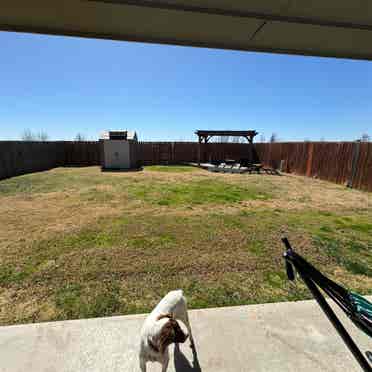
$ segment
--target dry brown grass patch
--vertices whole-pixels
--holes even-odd
[[[180,287],[186,291],[191,307],[206,307],[309,298],[309,294],[301,284],[293,289],[286,281],[283,269],[281,235],[287,234],[298,251],[335,279],[356,290],[367,292],[372,287],[371,276],[356,274],[351,270],[364,270],[363,261],[372,263],[371,251],[362,247],[372,247],[372,234],[368,234],[372,198],[370,194],[321,181],[292,176],[214,174],[201,170],[183,173],[148,171],[129,173],[101,173],[98,167],[59,169],[21,177],[0,184],[0,232],[0,324],[8,324],[89,316],[137,313],[149,310],[167,290]],[[199,189],[206,194],[206,199],[196,203],[184,194],[197,193]],[[236,187],[231,199],[223,196]],[[256,197],[258,192],[265,196],[264,200]],[[162,198],[169,204],[158,205]]]

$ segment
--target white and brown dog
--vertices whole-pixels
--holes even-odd
[[[163,298],[146,319],[142,328],[141,333],[140,351],[139,355],[141,372],[146,372],[146,365],[148,361],[162,363],[162,372],[166,372],[169,361],[169,357],[168,346],[173,343],[184,343],[189,336],[192,348],[194,345],[187,312],[187,303],[182,290],[170,291],[164,298]],[[179,321],[183,323],[187,329],[186,333],[181,327]]]

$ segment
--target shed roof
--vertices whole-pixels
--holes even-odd
[[[320,56],[343,57],[358,59],[372,59],[372,0],[298,0],[294,1],[282,0],[99,0],[78,1],[74,0],[57,1],[43,0],[26,1],[22,0],[1,0],[0,30],[28,32],[133,41],[138,41],[217,48]]]
[[[100,139],[110,139],[110,133],[117,134],[117,135],[120,134],[125,136],[126,138],[126,140],[132,140],[136,141],[137,139],[137,135],[135,131],[119,130],[115,130],[111,131],[103,131],[101,134]]]

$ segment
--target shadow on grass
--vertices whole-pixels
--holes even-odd
[[[178,344],[175,344],[174,353],[174,361],[175,371],[180,372],[200,372],[202,371],[198,360],[197,352],[195,348],[192,348],[193,358],[192,363],[189,361],[181,351]]]

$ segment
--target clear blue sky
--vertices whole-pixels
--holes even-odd
[[[0,32],[0,139],[19,139],[24,129],[47,132],[51,139],[72,139],[79,131],[89,139],[96,139],[101,131],[107,129],[133,129],[138,131],[141,140],[193,140],[195,129],[256,129],[268,139],[273,131],[283,140],[323,139],[330,140],[355,140],[364,132],[372,133],[372,62],[253,53],[84,39]]]

